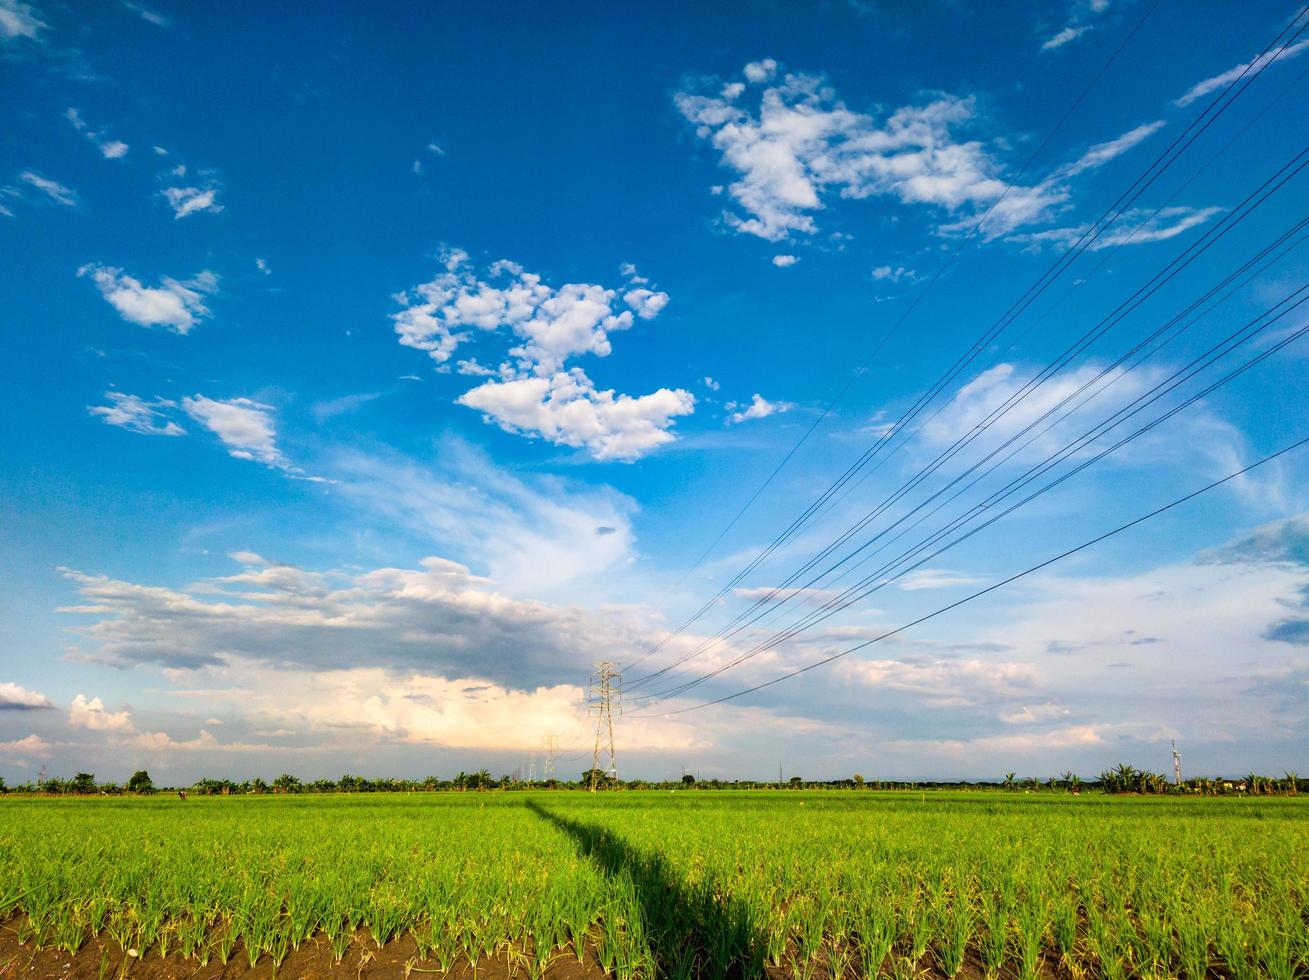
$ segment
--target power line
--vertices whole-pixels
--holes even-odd
[[[764,609],[809,570],[838,549],[893,506],[925,479],[974,441],[1061,369],[1204,253],[1309,164],[1308,145],[1245,198],[1241,203],[1172,260],[1126,300],[1082,335],[1040,372],[921,470],[826,546],[711,637],[669,665],[641,677],[629,685],[629,690],[634,690],[701,654],[725,637],[739,631],[733,628],[758,610]],[[1177,316],[1172,323],[1186,315],[1222,287],[1222,282]],[[1029,425],[1026,432],[1079,393],[1074,392]],[[879,534],[839,563],[843,563],[868,546]],[[984,463],[984,458],[956,479],[960,479]],[[781,600],[782,605],[794,596],[792,592]],[[1023,435],[1020,431],[1010,441]]]
[[[1238,76],[1234,78],[1130,186],[1118,198],[994,324],[912,405],[910,409],[757,556],[693,614],[653,647],[628,665],[629,669],[655,653],[697,620],[811,519],[824,503],[866,465],[1000,334],[1023,312],[1141,196],[1249,87],[1275,58],[1263,58],[1309,11],[1308,4],[1296,16]],[[1284,51],[1309,25],[1304,23],[1281,45]]]
[[[1181,412],[1309,332],[1309,322],[1281,339],[1277,343],[1139,429],[939,549],[890,575],[894,567],[917,558],[923,551],[970,520],[987,512],[991,507],[1153,403],[1240,346],[1247,343],[1309,300],[1309,283],[1304,284],[1258,318],[1227,337],[1164,382],[1123,409],[1010,484],[898,558],[885,565],[789,627],[722,666],[664,692],[647,697],[647,704],[675,697],[791,639],[820,622],[862,600],[975,535]],[[1287,307],[1274,315],[1273,311],[1283,306]],[[1255,327],[1265,316],[1270,318]]]
[[[665,716],[683,714],[731,701],[775,685],[818,668],[889,638],[953,610],[1146,522],[1277,459],[1309,444],[1308,436],[1217,480],[1079,545],[1052,557],[910,622],[810,664],[761,683],[710,701],[662,713]]]
[[[675,590],[698,568],[739,521],[846,395],[855,382],[867,369],[892,337],[914,312],[1021,179],[1046,149],[1067,121],[1100,81],[1158,6],[1161,0],[1154,0],[1079,94],[1067,108],[1050,131],[998,197],[972,226],[908,306],[880,338],[865,358],[807,429],[694,562],[683,573],[668,591]],[[624,667],[629,670],[659,650],[665,640]]]

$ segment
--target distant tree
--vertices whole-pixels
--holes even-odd
[[[804,781],[801,776],[794,776],[789,779],[789,785],[793,788],[801,788]]]
[[[302,789],[302,782],[295,776],[288,773],[284,773],[275,778],[273,785],[273,789],[275,793],[299,793]]]
[[[80,794],[94,794],[97,790],[94,774],[92,773],[78,772],[69,785],[70,792]]]
[[[1291,771],[1285,771],[1285,790],[1287,794],[1293,796],[1297,795],[1299,778],[1298,773]],[[3,780],[0,780],[0,792],[3,792]]]
[[[865,788],[865,779],[860,773],[855,773],[852,778],[856,788],[861,789]]]
[[[695,785],[696,779],[694,775],[690,773],[685,773],[681,778],[682,784],[689,786]]]
[[[1017,787],[1015,772],[1010,772],[1005,775],[1003,782],[1003,785],[1006,790],[1011,791],[1015,790]]]
[[[0,795],[8,792],[7,786],[3,777],[0,777]]]
[[[133,773],[129,779],[127,785],[127,789],[129,792],[141,794],[153,793],[155,788],[151,778],[147,770],[140,770]]]
[[[268,784],[260,777],[255,777],[249,784],[248,792],[255,794],[262,794],[267,792],[268,788]]]

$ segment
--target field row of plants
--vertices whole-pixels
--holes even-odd
[[[474,794],[208,798],[8,799],[0,809],[0,915],[17,915],[25,940],[75,951],[97,933],[148,956],[180,951],[205,963],[239,957],[280,963],[292,949],[318,934],[342,957],[362,933],[379,945],[407,933],[437,970],[498,957],[529,978],[541,976],[552,962],[589,949],[608,973],[621,978],[755,975],[772,966],[792,976],[910,977],[928,969],[950,977],[974,967],[987,975],[1034,977],[1056,970],[1097,977],[1174,976],[1303,977],[1309,969],[1309,806],[1296,799],[1208,799],[961,793],[894,794],[865,791],[713,794],[679,792]]]

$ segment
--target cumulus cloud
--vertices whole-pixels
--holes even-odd
[[[194,214],[206,212],[217,213],[223,211],[223,206],[217,202],[218,187],[213,184],[204,187],[188,186],[177,186],[164,188],[161,192],[174,212],[175,220]]]
[[[1247,72],[1252,74],[1273,63],[1282,63],[1294,59],[1309,49],[1309,40],[1305,40],[1269,51],[1246,63],[1239,64],[1226,71],[1198,82],[1173,103],[1179,107],[1184,107],[1209,94],[1225,87]]]
[[[581,368],[566,368],[566,360],[589,353],[601,357],[611,354],[611,334],[631,328],[637,318],[653,321],[668,303],[668,294],[652,289],[629,262],[622,265],[628,288],[619,291],[596,284],[569,283],[555,288],[511,261],[495,261],[482,278],[474,271],[466,253],[448,248],[443,254],[444,272],[396,298],[404,308],[393,317],[401,344],[423,350],[443,366],[472,332],[493,334],[505,328],[520,342],[508,350],[509,359],[493,369],[469,357],[456,362],[459,374],[494,377],[457,398],[458,403],[481,411],[487,420],[511,432],[540,437],[552,443],[585,449],[594,459],[632,461],[675,438],[670,430],[674,418],[694,411],[694,398],[687,391],[664,388],[638,397],[598,388]]]
[[[545,377],[531,376],[486,382],[457,398],[458,403],[478,410],[507,431],[537,435],[555,444],[585,449],[595,460],[631,462],[676,439],[670,429],[676,417],[693,413],[696,399],[688,391],[663,388],[649,394],[636,397],[598,389],[579,367]]]
[[[181,400],[185,412],[218,436],[233,457],[260,462],[276,468],[287,469],[289,464],[276,445],[276,431],[272,407],[244,397],[226,400],[212,399],[199,394]]]
[[[505,259],[491,264],[487,277],[479,279],[463,251],[447,249],[443,255],[445,271],[397,298],[404,308],[392,317],[402,344],[428,352],[437,362],[446,362],[471,329],[490,332],[506,327],[524,343],[509,352],[517,358],[519,369],[546,376],[560,369],[566,358],[588,353],[606,357],[611,351],[610,334],[631,328],[635,314],[652,320],[668,302],[667,294],[643,288],[629,289],[620,299],[618,291],[594,284],[568,283],[555,288],[545,283],[541,276]]]
[[[112,391],[104,393],[110,404],[101,406],[88,406],[89,413],[100,418],[107,424],[117,426],[137,433],[149,435],[180,436],[185,434],[185,430],[174,421],[166,419],[159,409],[176,407],[176,403],[165,399],[145,400],[138,396]]]
[[[52,703],[41,693],[27,689],[13,682],[2,682],[0,686],[0,711],[17,711],[46,710],[54,708]]]
[[[77,694],[71,705],[68,720],[70,727],[99,732],[116,733],[130,732],[134,730],[130,712],[126,710],[115,712],[108,711],[99,697],[88,699],[83,694]]]
[[[214,293],[218,286],[218,276],[207,270],[186,281],[164,277],[158,286],[149,287],[117,268],[87,263],[78,270],[78,276],[91,278],[105,299],[125,320],[144,326],[162,326],[184,335],[211,313],[204,303],[205,295]]]
[[[774,266],[781,268],[786,268],[794,265],[800,261],[798,256],[787,254],[774,255],[771,261]]]
[[[52,746],[38,735],[32,734],[20,739],[6,742],[0,742],[0,756],[45,757],[50,755]]]
[[[772,402],[755,393],[749,405],[731,413],[727,419],[727,425],[738,424],[747,421],[765,418],[775,414],[784,413],[795,408],[793,403],[780,401]],[[733,404],[729,403],[728,408],[733,408]]]
[[[78,109],[70,107],[65,112],[65,118],[97,148],[106,159],[118,159],[124,157],[130,148],[125,142],[110,139],[101,132],[94,130],[86,123]]]

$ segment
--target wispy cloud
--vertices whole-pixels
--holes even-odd
[[[20,39],[34,40],[48,25],[40,19],[37,9],[21,0],[0,0],[0,40],[9,41]]]
[[[33,171],[24,171],[20,176],[20,180],[41,193],[45,198],[54,203],[65,206],[76,206],[78,202],[77,195],[73,190],[57,181],[43,176]]]
[[[107,138],[102,132],[91,129],[84,120],[79,109],[70,107],[65,111],[64,115],[77,131],[83,134],[87,140],[97,147],[106,159],[119,159],[125,156],[129,150],[128,144],[122,141]]]
[[[1094,29],[1096,18],[1107,10],[1110,5],[1110,0],[1076,0],[1070,7],[1067,24],[1060,30],[1045,40],[1041,45],[1041,50],[1046,52],[1059,50]]]
[[[1265,53],[1246,63],[1239,64],[1226,71],[1198,82],[1173,103],[1179,107],[1184,107],[1209,94],[1225,87],[1247,72],[1253,73],[1272,63],[1281,63],[1295,58],[1309,49],[1309,40],[1305,40]]]
[[[111,404],[100,406],[88,406],[89,413],[100,418],[107,424],[123,428],[136,433],[148,435],[180,436],[185,434],[185,430],[178,424],[165,418],[160,408],[176,408],[176,403],[165,399],[145,400],[137,396],[109,390],[104,394]]]

